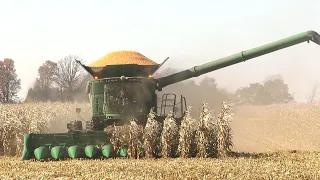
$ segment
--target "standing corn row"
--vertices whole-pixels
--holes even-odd
[[[4,149],[3,145],[4,143],[3,142],[4,130],[1,124],[0,126],[0,156],[4,154]]]
[[[205,158],[207,157],[211,154],[210,151],[215,151],[214,147],[215,139],[215,130],[214,119],[210,111],[207,103],[203,103],[199,121],[198,124],[198,128],[196,132],[196,138],[195,136],[197,148],[197,157]]]
[[[193,157],[197,155],[199,157],[225,156],[230,150],[232,146],[232,140],[230,123],[231,119],[230,111],[231,107],[224,102],[218,118],[214,119],[206,103],[203,104],[201,115],[199,120],[193,119],[190,114],[191,107],[189,106],[179,129],[174,119],[171,114],[164,120],[163,129],[161,124],[155,118],[156,116],[152,108],[150,111],[145,129],[140,128],[133,120],[131,124],[123,127],[114,127],[112,142],[115,148],[125,144],[129,144],[129,157],[138,157],[142,156],[139,146],[143,146],[144,152],[144,156],[148,158],[153,157],[161,153],[163,157],[175,157],[177,149],[180,157]],[[73,110],[81,104],[63,103],[31,103],[33,104],[11,105],[0,105],[0,154],[5,153],[5,155],[20,155],[22,149],[24,133],[42,133],[50,131],[52,128],[56,128],[52,123],[67,123],[66,119],[74,119],[69,117]],[[90,106],[82,108],[90,111]]]
[[[0,104],[0,154],[20,156],[22,152],[23,146],[23,135],[26,133],[40,133],[49,132],[53,129],[65,123],[62,130],[65,131],[66,129],[66,124],[74,117],[71,117],[75,108],[76,107],[80,107],[86,111],[90,111],[90,106],[84,103],[74,104],[76,103],[52,103],[49,102],[45,103],[37,103],[15,104],[8,104],[4,105]],[[53,126],[56,122],[57,126]]]
[[[129,151],[128,156],[132,158],[138,158],[141,156],[141,152],[142,140],[143,132],[141,127],[137,125],[136,120],[137,119],[134,119],[130,121],[129,132],[129,142],[130,140],[129,147]]]
[[[144,142],[143,146],[144,144],[145,157],[148,158],[152,158],[156,152],[156,148],[159,136],[160,136],[161,130],[160,125],[155,119],[156,116],[155,113],[152,108],[149,113],[148,116],[147,123],[144,130],[144,134],[143,136]]]
[[[114,150],[114,152],[119,153],[120,150],[123,145],[127,145],[130,144],[130,127],[127,125],[123,125],[125,126],[114,126],[113,132],[112,133],[111,142],[113,146]]]
[[[171,113],[169,113],[165,119],[164,121],[163,128],[161,136],[161,151],[162,157],[167,158],[175,156],[176,154],[175,148],[178,142],[177,143],[178,137],[178,127]]]
[[[218,157],[224,157],[228,154],[227,153],[231,151],[230,148],[231,147],[233,146],[232,139],[232,130],[230,125],[231,119],[232,121],[232,116],[230,113],[231,109],[227,102],[223,102],[222,104],[222,108],[220,113],[218,116],[217,127],[217,139]]]
[[[181,125],[179,133],[179,142],[178,151],[180,155],[180,157],[186,158],[191,156],[193,148],[192,150],[192,147],[193,143],[196,129],[196,120],[192,118],[190,112],[191,112],[191,108],[189,105],[181,123]]]

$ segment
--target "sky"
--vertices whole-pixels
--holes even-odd
[[[0,0],[0,59],[12,58],[15,62],[17,73],[22,82],[22,89],[18,96],[24,97],[37,76],[37,68],[47,60],[57,61],[70,54],[75,54],[84,58],[87,63],[92,62],[110,52],[120,50],[134,50],[159,63],[167,57],[171,57],[163,68],[171,67],[185,69],[284,38],[304,31],[313,30],[320,33],[320,0],[255,0],[227,1],[205,0],[170,0],[154,1],[148,0],[65,0]],[[288,85],[296,100],[303,102],[311,92],[314,85],[320,81],[320,46],[313,43],[304,43],[206,74],[217,79],[218,86],[233,91],[250,83],[261,82],[269,75],[281,74],[284,80]]]

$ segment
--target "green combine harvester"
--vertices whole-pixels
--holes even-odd
[[[314,31],[307,31],[258,47],[245,51],[201,65],[164,77],[155,79],[151,76],[168,60],[156,65],[144,65],[132,64],[110,65],[98,68],[86,66],[78,62],[93,78],[88,84],[87,90],[92,108],[92,119],[86,123],[86,127],[84,129],[81,121],[73,121],[67,125],[68,132],[64,133],[36,134],[24,134],[24,148],[22,156],[22,160],[37,159],[37,160],[73,158],[93,158],[127,157],[128,145],[123,145],[119,152],[115,152],[110,141],[112,134],[104,129],[111,126],[121,126],[129,123],[131,119],[136,118],[138,124],[145,126],[150,109],[153,107],[157,115],[156,119],[160,122],[164,120],[168,113],[172,113],[174,118],[179,122],[182,118],[186,110],[186,99],[182,96],[178,97],[174,94],[163,94],[161,98],[161,103],[157,104],[158,98],[156,92],[169,85],[229,66],[282,49],[304,42],[312,41],[320,46],[320,35]],[[80,109],[75,110],[79,113]]]

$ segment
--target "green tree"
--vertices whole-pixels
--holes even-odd
[[[38,69],[38,77],[35,82],[33,87],[29,89],[28,93],[27,98],[28,99],[32,101],[46,101],[51,100],[49,101],[54,101],[57,99],[56,94],[56,89],[54,85],[58,70],[57,65],[58,64],[47,59]]]
[[[265,82],[263,86],[263,89],[260,89],[257,96],[259,99],[257,100],[261,101],[262,104],[268,104],[277,103],[275,104],[282,103],[288,103],[294,100],[293,96],[289,93],[289,89],[287,83],[286,85],[281,77],[277,77],[277,78],[270,79]]]
[[[18,77],[16,73],[15,65],[13,60],[8,58],[6,58],[2,61],[0,61],[0,103],[12,103],[16,101],[17,96],[18,92],[21,88],[21,81]]]
[[[247,87],[244,87],[239,89],[235,92],[236,104],[246,105],[255,104],[259,104],[257,98],[258,94],[261,89],[263,89],[263,85],[262,85],[258,83],[249,83],[251,84]]]
[[[253,83],[248,86],[250,87],[245,87],[237,90],[235,94],[237,100],[236,102],[237,104],[246,105],[246,104],[261,105],[275,104],[282,103],[288,103],[294,100],[293,96],[289,93],[289,89],[287,83],[286,85],[281,77],[282,76],[274,76],[274,77],[267,79],[263,84],[257,83]]]

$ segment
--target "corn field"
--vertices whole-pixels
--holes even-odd
[[[229,152],[232,146],[231,137],[230,121],[231,119],[230,106],[223,102],[221,113],[214,118],[213,113],[209,109],[208,104],[203,103],[202,111],[199,118],[193,118],[190,114],[191,107],[189,107],[181,123],[181,127],[178,126],[176,121],[170,113],[162,123],[155,120],[155,112],[151,108],[145,128],[136,125],[136,119],[131,120],[129,125],[114,128],[111,141],[117,152],[123,144],[129,145],[128,154],[129,158],[139,158],[144,157],[148,158],[157,157],[169,158],[174,157],[214,157],[223,156]],[[65,132],[67,123],[78,118],[74,110],[78,107],[82,108],[82,114],[90,114],[90,106],[87,104],[61,103],[47,103],[14,104],[6,105],[0,105],[0,153],[6,156],[20,156],[23,149],[23,134],[29,133]]]
[[[0,122],[1,152],[9,156],[0,156],[0,179],[148,179],[280,179],[320,179],[320,170],[319,135],[320,104],[302,104],[240,107],[232,109],[238,115],[233,117],[230,108],[227,103],[222,104],[220,112],[215,113],[204,103],[198,117],[191,117],[191,106],[183,118],[180,126],[176,126],[176,120],[169,115],[162,125],[155,120],[155,113],[151,109],[145,129],[138,126],[133,119],[126,127],[116,127],[113,132],[112,144],[119,146],[123,143],[129,144],[129,159],[87,160],[76,160],[52,161],[43,163],[35,161],[20,161],[22,137],[23,133],[65,132],[67,123],[75,119],[82,119],[75,115],[75,107],[81,107],[81,117],[85,119],[90,118],[90,106],[86,104],[58,103],[32,103],[30,104],[0,105]],[[247,153],[229,152],[234,142],[233,150],[241,148],[245,151],[258,150],[263,147],[263,153]],[[269,150],[276,152],[264,152],[273,146],[286,151]],[[154,157],[163,156],[168,157],[173,156],[182,158],[168,158],[154,159]],[[225,157],[223,158],[203,158],[205,157]],[[284,150],[299,148],[301,150]],[[232,123],[232,131],[229,127]],[[171,133],[177,135],[172,137]],[[142,146],[144,151],[140,152]],[[89,117],[84,117],[87,113]],[[15,155],[19,157],[9,157]]]
[[[78,119],[75,112],[75,108],[78,107],[82,108],[83,114],[88,114],[90,111],[90,106],[87,104],[56,103],[31,103],[29,104],[16,104],[0,105],[0,154],[8,156],[21,155],[23,148],[23,135],[26,133],[43,133],[59,131],[57,132],[63,132],[67,131],[66,124],[74,119]]]

